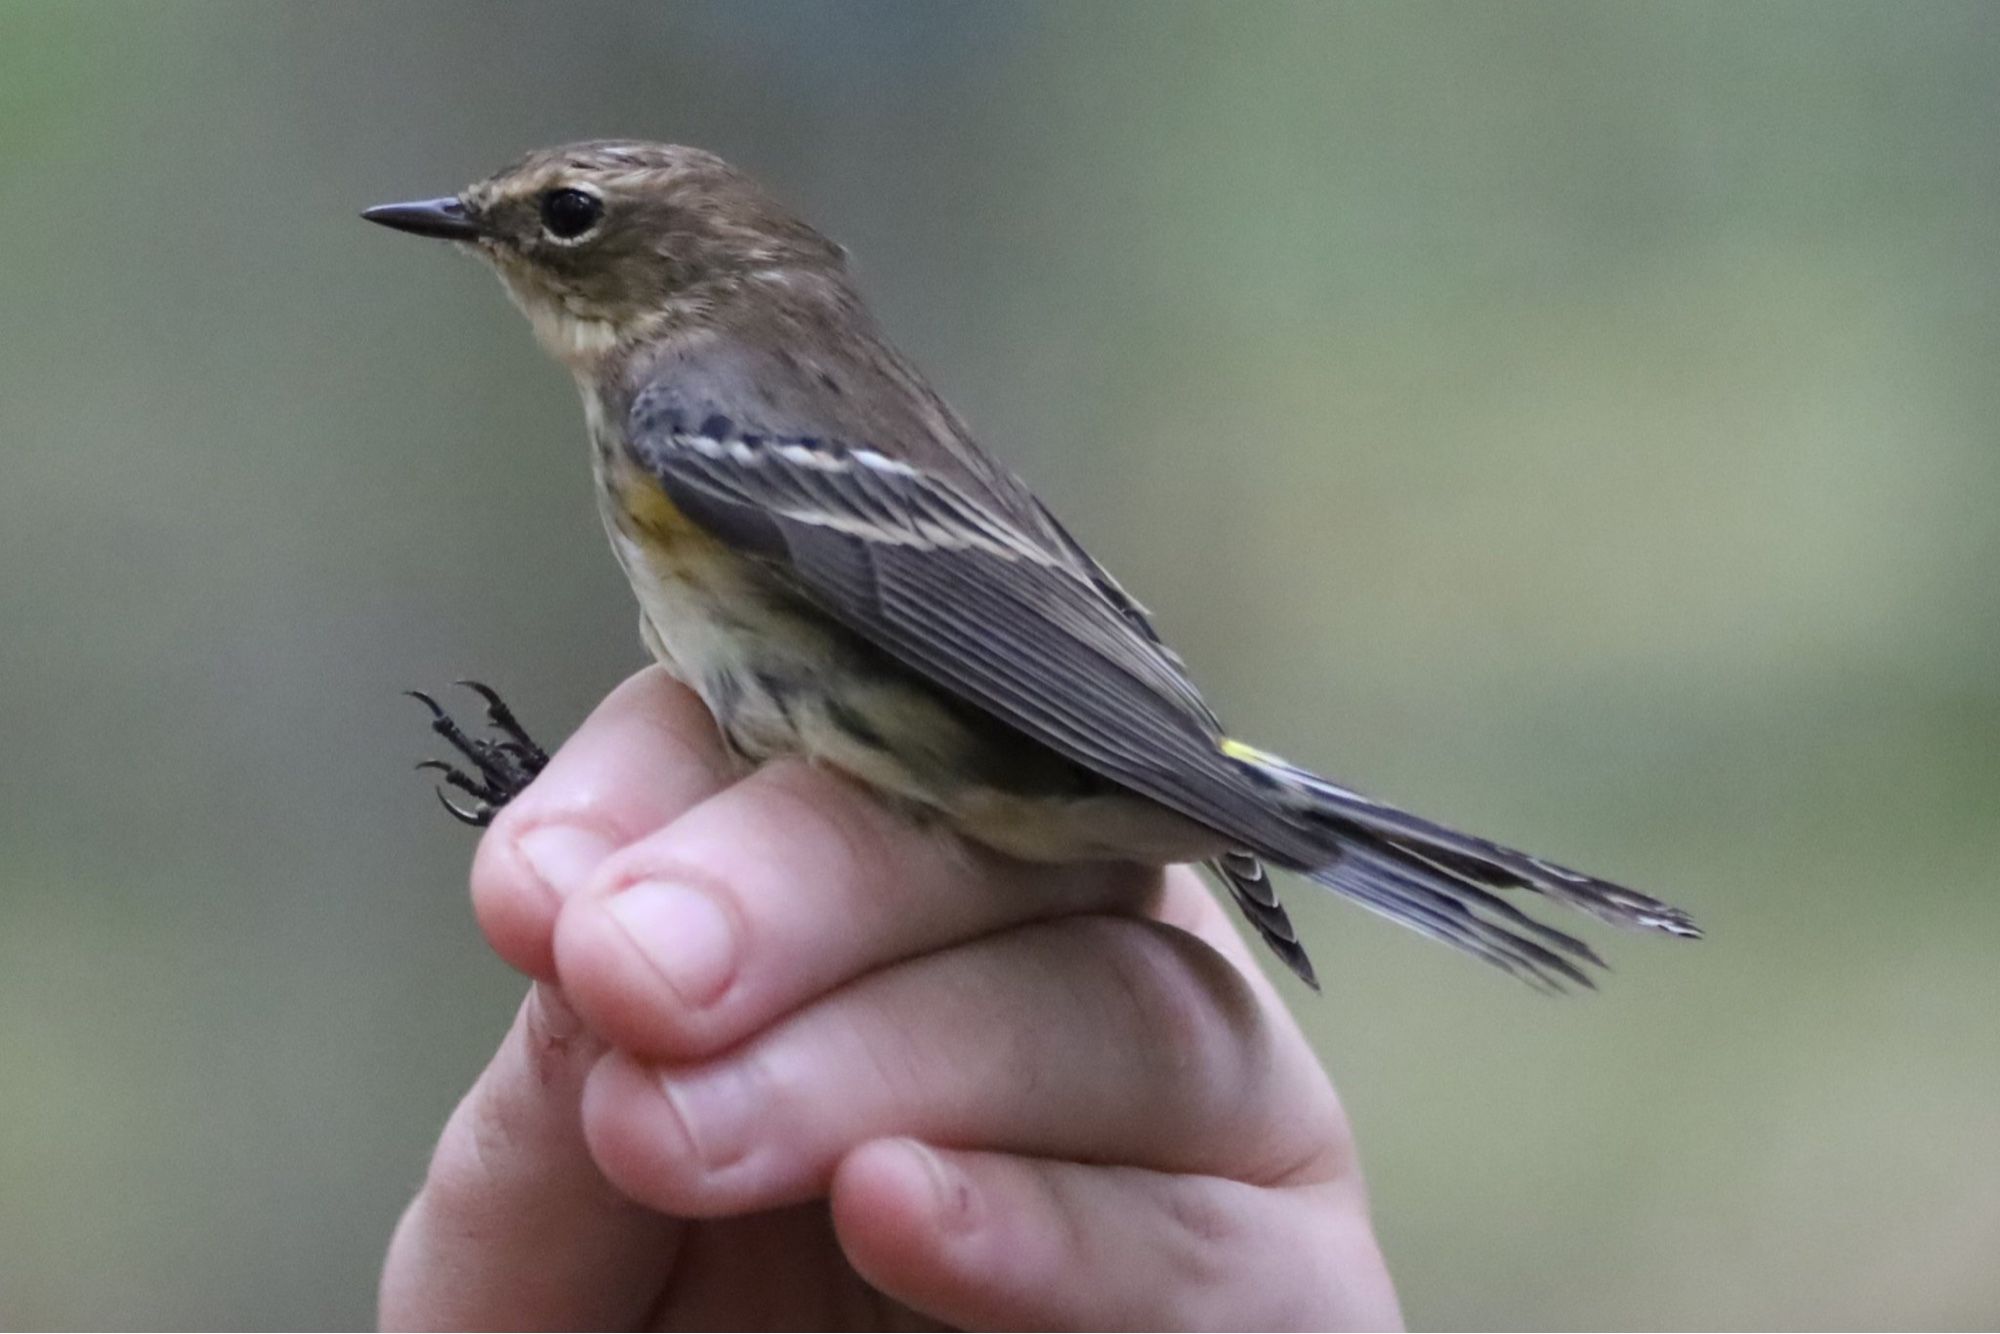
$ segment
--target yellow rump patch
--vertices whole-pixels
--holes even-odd
[[[1218,749],[1227,756],[1244,763],[1290,767],[1287,762],[1273,754],[1232,738],[1224,737],[1219,740]]]

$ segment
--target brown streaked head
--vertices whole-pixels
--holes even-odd
[[[455,196],[369,208],[362,217],[395,229],[466,244],[492,264],[551,352],[574,366],[613,346],[711,308],[753,275],[804,271],[837,274],[844,269],[844,253],[723,160],[699,149],[634,141],[594,141],[534,152]]]

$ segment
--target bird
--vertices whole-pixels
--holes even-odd
[[[1623,927],[1690,939],[1701,934],[1688,913],[1643,893],[1446,826],[1340,784],[1229,734],[1145,609],[974,434],[881,328],[856,283],[847,253],[743,172],[703,149],[634,140],[596,140],[532,152],[454,195],[369,207],[360,216],[388,228],[451,242],[488,263],[546,351],[571,372],[580,391],[600,516],[640,607],[640,635],[655,658],[702,699],[729,748],[746,766],[799,757],[852,777],[892,806],[1016,859],[1205,864],[1262,942],[1301,981],[1318,991],[1317,974],[1269,874],[1276,866],[1548,991],[1590,985],[1603,960],[1586,941],[1523,910],[1536,897]],[[484,801],[464,817],[483,823],[546,759],[488,691],[498,742],[468,738],[427,695],[440,729],[479,769],[446,777]]]

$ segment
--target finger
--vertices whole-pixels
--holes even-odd
[[[867,1140],[903,1134],[938,1143],[1233,1177],[1259,1183],[1313,1179],[1333,1172],[1339,1110],[1317,1062],[1257,1002],[1242,975],[1206,945],[1177,930],[1137,919],[1099,916],[1022,927],[871,975],[788,1018],[726,1055],[702,1064],[655,1068],[616,1051],[593,1071],[585,1091],[583,1123],[595,1159],[619,1188],[666,1211],[696,1216],[772,1207],[822,1194],[840,1157]]]
[[[610,853],[663,825],[730,781],[733,770],[700,699],[657,667],[644,669],[616,688],[565,743],[534,782],[502,811],[480,842],[470,877],[475,911],[492,947],[512,966],[545,982],[555,979],[551,940],[560,901],[583,884]]]
[[[632,1202],[608,1184],[587,1153],[578,1116],[585,1073],[603,1051],[552,988],[534,987],[500,1049],[446,1125],[426,1179],[391,1241],[380,1288],[380,1317],[385,1328],[630,1328],[655,1299],[672,1258],[677,1224]]]
[[[1199,1329],[1388,1329],[1402,1324],[1393,1289],[1373,1235],[1358,1174],[1299,1188],[1261,1188],[1211,1176],[1186,1176],[979,1152],[933,1149],[912,1140],[883,1140],[862,1147],[844,1160],[833,1183],[832,1211],[844,1252],[872,1287],[960,1328]]]
[[[1273,1023],[1296,1035],[1300,1045],[1305,1045],[1290,1007],[1285,1003],[1273,981],[1275,959],[1268,949],[1248,937],[1246,920],[1235,909],[1225,906],[1200,875],[1187,868],[1179,868],[1169,873],[1160,898],[1148,915],[1158,921],[1180,929],[1209,945],[1237,968],[1247,981]]]
[[[687,1060],[721,1051],[809,1000],[867,971],[1028,920],[1084,911],[1137,910],[1158,895],[1159,872],[1126,864],[1030,865],[973,849],[937,827],[919,827],[855,785],[825,770],[793,762],[768,766],[609,860],[587,890],[564,906],[556,931],[556,965],[567,994],[594,1029],[619,1048],[663,1060]]]

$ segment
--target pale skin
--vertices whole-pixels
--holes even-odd
[[[444,1130],[427,1176],[391,1241],[379,1295],[385,1327],[778,1328],[1389,1328],[1400,1324],[1397,1300],[1371,1227],[1349,1127],[1329,1080],[1273,990],[1193,871],[1014,863],[903,819],[836,774],[790,762],[745,777],[723,753],[700,702],[655,667],[617,688],[485,834],[473,863],[473,904],[492,948],[534,982],[513,1027]]]

